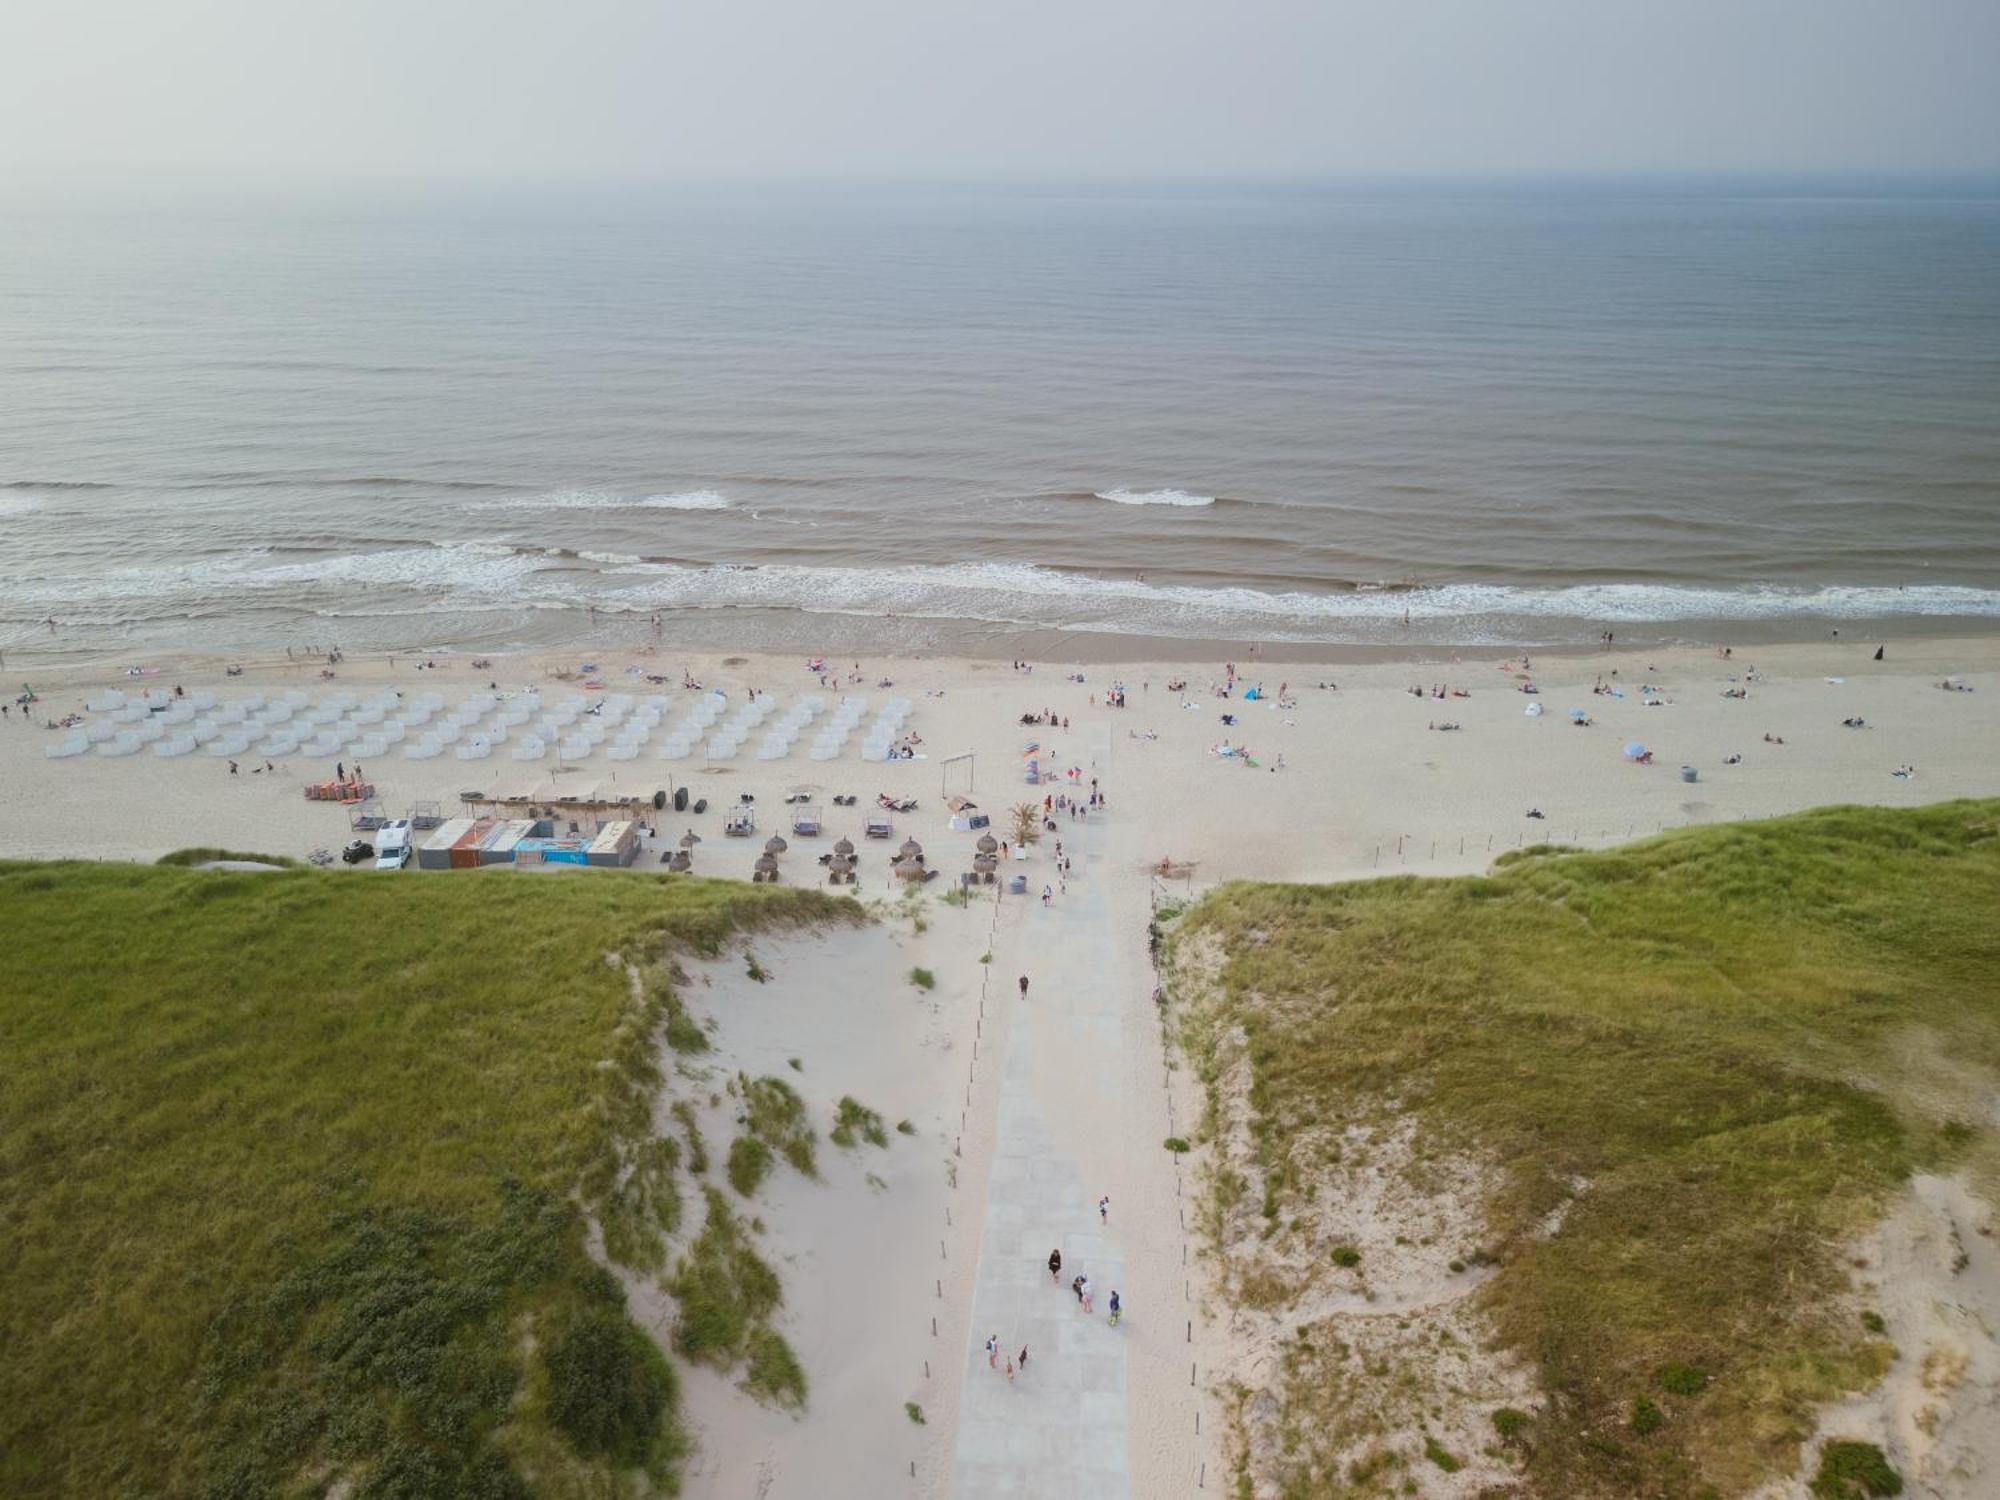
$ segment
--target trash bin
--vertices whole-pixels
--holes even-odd
[[[1010,894],[1023,895],[1027,890],[1027,879],[1024,875],[1016,874],[1009,878],[1008,889]]]
[[[1680,769],[1680,776],[1683,782],[1692,783],[1698,781],[1698,773],[1695,767],[1688,765],[1683,765]]]

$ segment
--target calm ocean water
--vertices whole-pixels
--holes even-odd
[[[273,647],[545,644],[719,620],[803,645],[835,614],[1226,640],[1539,644],[1759,629],[1806,635],[1844,620],[1895,618],[1955,629],[2000,619],[2000,197],[1619,191],[720,189],[12,193],[0,201],[0,647],[18,654]]]

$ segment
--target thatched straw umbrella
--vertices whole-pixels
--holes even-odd
[[[852,880],[854,863],[851,857],[836,855],[829,862],[829,883],[839,883]]]
[[[843,836],[834,844],[834,852],[836,856],[851,857],[855,851],[855,846],[851,840]]]
[[[683,849],[674,853],[668,864],[669,873],[688,873],[691,869],[691,859],[687,851]]]
[[[679,841],[680,847],[684,850],[690,850],[702,841],[700,836],[690,829],[682,837]]]
[[[788,849],[788,843],[782,836],[774,835],[766,841],[764,848],[767,855],[774,855],[784,852]]]
[[[997,857],[991,854],[979,854],[973,861],[973,873],[989,883],[993,880],[998,866]]]
[[[893,871],[898,878],[905,881],[921,881],[925,874],[924,867],[913,859],[901,859],[894,864]]]
[[[992,856],[997,854],[999,847],[999,841],[989,832],[981,835],[976,844],[976,848],[981,855]]]
[[[753,867],[754,878],[775,883],[779,877],[779,866],[775,855],[768,852],[759,856]]]
[[[923,852],[921,844],[912,838],[908,838],[900,847],[899,856],[905,859],[913,859],[920,858]]]

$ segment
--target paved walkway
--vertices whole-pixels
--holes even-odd
[[[1106,1127],[1122,1120],[1118,982],[1103,901],[1087,865],[1098,831],[1073,836],[1067,823],[1061,834],[1078,867],[1067,894],[1046,911],[1032,897],[1009,912],[1033,987],[1025,1004],[1014,994],[1013,975],[995,988],[1010,1012],[958,1430],[954,1494],[962,1500],[991,1496],[1085,1496],[1105,1500],[1129,1496],[1126,1330],[1108,1327],[1105,1300],[1124,1275],[1115,1222],[1101,1230],[1096,1205],[1102,1173],[1094,1163]],[[984,1341],[990,1332],[1000,1335],[1003,1361],[1027,1344],[1031,1360],[1012,1384],[987,1367]],[[1096,1305],[1085,1317],[1068,1287],[1077,1272],[1089,1274]],[[1054,1246],[1063,1252],[1062,1284],[1052,1285],[1045,1261]],[[1047,865],[1038,859],[1032,881],[1037,890]]]

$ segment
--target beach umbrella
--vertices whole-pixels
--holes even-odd
[[[1574,721],[1584,721],[1588,716],[1584,709],[1573,707],[1567,711],[1569,718]]]
[[[684,850],[689,850],[702,841],[700,836],[690,829],[682,837],[679,841],[680,847]]]
[[[893,868],[897,877],[905,881],[914,881],[923,880],[925,873],[924,867],[912,859],[903,859],[896,862]]]
[[[687,873],[691,868],[691,859],[687,851],[683,849],[675,853],[669,862],[668,868],[671,873]]]
[[[851,856],[855,850],[855,846],[850,839],[843,837],[834,844],[834,854],[841,857]]]
[[[922,854],[922,845],[912,838],[904,841],[900,848],[899,853],[903,858],[913,858]]]
[[[1638,760],[1646,754],[1646,748],[1642,743],[1634,741],[1626,744],[1623,749],[1624,756],[1629,760]]]
[[[973,864],[974,871],[979,874],[990,875],[997,870],[998,861],[996,856],[989,854],[982,854],[975,857]]]
[[[774,835],[765,843],[765,852],[767,856],[774,856],[779,853],[785,852],[788,848],[788,843],[782,836]]]
[[[980,853],[989,855],[997,853],[999,846],[997,839],[991,833],[985,833],[978,839],[976,847]]]
[[[778,872],[778,862],[775,856],[768,852],[759,856],[753,867],[755,871],[770,878],[775,878]]]

